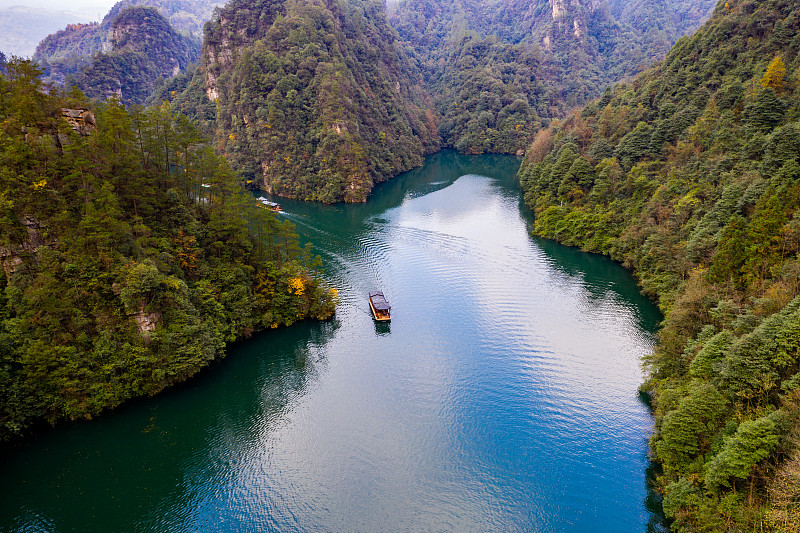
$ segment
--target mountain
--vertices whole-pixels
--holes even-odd
[[[39,42],[50,34],[69,24],[86,23],[91,19],[85,15],[64,10],[43,9],[19,6],[0,7],[0,48],[7,56],[32,57]]]
[[[74,83],[89,96],[107,98],[117,94],[123,103],[143,103],[160,81],[178,74],[199,58],[199,51],[190,39],[175,32],[166,19],[153,8],[145,7],[131,7],[120,11],[114,19],[110,31],[111,51],[95,53],[89,62],[74,79]]]
[[[438,148],[434,111],[430,109],[420,73],[395,45],[396,35],[386,21],[382,2],[375,0],[285,2],[268,0],[235,0],[224,6],[206,27],[202,63],[206,96],[217,105],[216,128],[220,148],[246,178],[272,193],[300,199],[327,202],[364,202],[374,184],[421,164],[424,155]]]
[[[388,25],[381,2],[362,0],[294,3],[262,0],[235,0],[222,9],[206,28],[202,66],[204,79],[167,84],[157,97],[170,99],[193,116],[207,115],[208,107],[196,92],[204,84],[207,97],[217,105],[216,128],[220,147],[249,182],[278,195],[317,201],[363,201],[376,183],[419,164],[422,156],[443,144],[470,153],[495,152],[522,153],[540,126],[596,92],[602,85],[626,75],[633,55],[623,48],[637,39],[639,48],[653,55],[649,47],[661,34],[650,37],[612,20],[608,5],[575,0],[547,3],[405,0],[394,9],[390,18],[400,37]],[[663,14],[670,36],[700,22],[703,14],[684,14],[683,25],[676,25],[671,7]],[[192,97],[185,90],[194,86]]]
[[[519,174],[528,205],[536,212],[535,233],[611,257],[634,269],[645,291],[657,299],[666,316],[655,353],[647,361],[650,377],[644,388],[651,394],[657,425],[650,445],[663,470],[657,484],[664,495],[664,509],[676,531],[799,531],[797,503],[800,499],[800,232],[800,41],[796,29],[800,23],[800,3],[796,0],[729,0],[718,4],[710,21],[692,36],[679,39],[666,58],[628,83],[616,85],[581,110],[541,131],[528,149]]]
[[[585,0],[536,0],[533,4],[512,0],[473,1],[405,0],[392,8],[388,27],[383,4],[375,0],[285,2],[280,0],[237,0],[220,9],[206,29],[201,69],[164,83],[151,97],[151,104],[166,100],[214,132],[220,147],[249,184],[282,196],[326,202],[363,201],[376,183],[419,164],[423,155],[446,145],[467,153],[501,152],[522,154],[540,127],[591,96],[612,81],[642,70],[653,58],[660,57],[678,35],[700,24],[713,0],[665,4],[656,0],[639,0],[636,6],[653,10],[651,25],[643,24],[630,9],[631,2],[604,3]],[[629,22],[618,22],[611,14],[612,7],[620,8],[619,17]]]
[[[274,328],[307,318],[324,319],[333,313],[335,294],[320,279],[316,259],[300,247],[292,224],[260,206],[190,121],[176,115],[168,105],[128,111],[116,98],[93,107],[79,92],[43,91],[39,70],[29,61],[11,60],[0,78],[0,189],[4,208],[0,223],[0,441],[26,432],[39,423],[92,418],[132,398],[156,393],[197,373],[212,361],[225,355],[225,345],[263,328]]]
[[[133,7],[152,7],[165,17],[176,33],[180,33],[199,50],[201,33],[203,25],[211,16],[213,9],[222,3],[216,0],[122,0],[112,7],[100,23],[82,24],[69,24],[63,29],[44,38],[36,49],[32,58],[44,68],[45,80],[54,82],[62,86],[68,76],[74,76],[90,63],[93,55],[100,52],[111,52],[113,45],[112,39],[115,21],[124,10]]]
[[[201,38],[204,24],[211,19],[214,9],[226,3],[222,0],[121,0],[111,8],[105,18],[112,20],[123,10],[132,7],[150,7],[154,8],[169,21],[170,25],[182,34],[197,39]]]
[[[391,11],[390,21],[412,53],[416,52],[435,98],[438,110],[444,117],[441,133],[445,144],[469,153],[521,151],[531,140],[540,119],[545,123],[593,97],[605,86],[642,70],[661,57],[678,37],[698,27],[709,13],[716,0],[693,2],[666,2],[662,0],[618,0],[610,4],[593,0],[491,0],[484,2],[473,0],[403,0]],[[496,95],[509,95],[493,102],[479,99],[473,90],[475,86]],[[507,71],[510,64],[522,65],[522,71],[512,74]],[[523,101],[530,110],[519,115]],[[460,106],[470,93],[474,101]],[[515,115],[515,121],[506,122],[507,115]],[[468,80],[474,80],[469,89],[463,89]],[[510,128],[516,128],[516,135],[510,135]]]

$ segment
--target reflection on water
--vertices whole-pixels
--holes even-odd
[[[391,323],[383,321],[374,321],[376,335],[381,336],[385,336],[391,333]]]
[[[267,343],[263,335],[231,347],[233,355],[203,372],[200,376],[153,399],[136,402],[98,420],[59,427],[23,443],[2,449],[3,474],[0,486],[0,531],[135,531],[179,531],[194,520],[199,499],[220,482],[216,477],[234,475],[240,462],[236,457],[258,447],[263,433],[280,424],[288,406],[298,401],[327,365],[322,347],[337,331],[337,321],[272,332]],[[277,343],[282,350],[270,349]]]
[[[663,528],[658,498],[647,489],[648,462],[646,447],[652,421],[636,390],[642,378],[638,359],[652,348],[654,328],[660,318],[654,306],[639,295],[631,276],[608,260],[530,237],[530,217],[520,210],[520,194],[513,178],[519,159],[502,156],[466,157],[445,151],[430,158],[426,166],[378,186],[367,204],[327,206],[282,200],[283,216],[295,222],[303,239],[312,240],[342,301],[335,320],[322,324],[308,323],[265,333],[231,348],[229,357],[187,384],[156,398],[135,403],[95,422],[64,426],[1,452],[8,465],[0,490],[0,530],[161,531],[658,531]],[[366,293],[382,289],[393,305],[392,323],[373,321]]]

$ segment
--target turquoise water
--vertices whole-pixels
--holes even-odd
[[[267,332],[231,347],[228,357],[189,382],[153,399],[137,401],[95,421],[62,426],[0,452],[4,464],[0,494],[0,531],[30,531],[660,531],[662,526],[656,499],[647,489],[647,441],[653,421],[636,391],[643,378],[638,359],[652,348],[660,313],[640,295],[630,274],[606,259],[530,237],[530,220],[513,177],[520,161],[504,156],[467,157],[444,151],[429,158],[424,167],[378,186],[368,204],[324,206],[282,200],[284,214],[323,257],[327,279],[340,290],[341,304],[335,320]],[[367,292],[381,289],[394,308],[391,324],[376,324],[369,313]]]

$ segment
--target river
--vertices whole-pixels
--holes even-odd
[[[334,320],[266,332],[230,347],[229,355],[192,380],[157,397],[133,402],[97,420],[63,425],[1,450],[0,531],[416,531],[639,532],[664,530],[657,499],[648,489],[647,440],[654,424],[636,389],[643,379],[639,358],[652,349],[660,316],[655,306],[640,295],[631,274],[609,260],[531,237],[531,221],[514,178],[520,160],[506,156],[463,156],[448,150],[429,157],[425,166],[377,186],[367,204],[327,206],[282,200],[283,213],[323,258],[326,278],[339,290],[341,302]],[[369,312],[367,292],[382,289],[393,308],[391,324],[375,324]]]

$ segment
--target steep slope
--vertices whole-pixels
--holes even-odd
[[[540,117],[549,117],[553,106],[553,94],[542,81],[542,68],[539,54],[527,46],[504,43],[494,38],[481,39],[475,32],[467,32],[460,40],[455,42],[445,60],[446,66],[435,85],[437,108],[443,116],[439,129],[443,144],[454,147],[463,153],[479,154],[485,152],[522,153],[541,124]]]
[[[471,76],[469,71],[492,70],[500,47],[504,55],[524,53],[526,60],[513,59],[523,64],[528,76],[521,85],[519,75],[510,80],[488,72],[495,81],[495,92],[521,94],[538,117],[545,120],[561,116],[565,110],[584,103],[606,85],[638,72],[663,55],[677,37],[699,26],[715,2],[711,0],[689,3],[669,3],[658,0],[619,0],[613,3],[617,14],[605,3],[592,0],[493,0],[486,2],[470,0],[404,0],[392,11],[390,21],[411,50],[418,53],[426,76],[436,97],[437,108],[444,116],[442,135],[445,143],[468,152],[494,151],[513,152],[527,145],[536,126],[532,116],[524,124],[532,125],[526,135],[519,135],[513,144],[506,137],[497,143],[494,123],[502,122],[505,106],[484,106],[478,111],[493,114],[485,134],[480,133],[478,127],[453,129],[450,123],[470,121],[473,109],[453,105],[459,86],[452,81]],[[466,53],[475,59],[468,62],[457,60]],[[476,45],[481,39],[491,39],[486,44]],[[643,18],[638,15],[643,12],[653,15]]]
[[[94,54],[101,52],[111,52],[113,45],[112,38],[114,22],[122,11],[131,7],[153,7],[168,20],[172,27],[186,37],[199,49],[203,24],[210,19],[213,9],[224,2],[216,0],[122,0],[112,7],[100,23],[82,24],[70,24],[66,28],[48,36],[40,42],[33,56],[34,61],[41,65],[45,73],[45,80],[63,85],[67,76],[79,74],[81,67],[88,65],[91,61]]]
[[[729,0],[718,5],[710,22],[692,37],[679,40],[664,61],[627,84],[617,85],[583,110],[539,133],[527,152],[519,174],[529,204],[536,212],[535,231],[540,235],[609,255],[635,270],[645,290],[657,298],[666,316],[657,351],[648,361],[651,376],[645,388],[652,392],[657,424],[651,448],[664,469],[658,486],[665,493],[664,508],[677,531],[800,530],[798,507],[800,492],[800,217],[800,41],[795,30],[800,24],[798,0]]]
[[[106,17],[112,21],[121,11],[130,7],[150,7],[154,8],[169,21],[170,25],[182,34],[195,38],[201,38],[204,24],[211,19],[214,9],[225,4],[224,0],[121,0],[112,7]]]
[[[198,50],[189,39],[176,33],[165,18],[152,8],[142,7],[132,7],[120,11],[113,22],[110,35],[111,51],[95,53],[88,65],[76,76],[75,83],[89,96],[108,98],[116,94],[124,103],[142,103],[153,90],[159,80],[173,76],[185,69],[199,58]]]
[[[132,398],[156,393],[191,376],[217,358],[223,357],[226,344],[260,329],[273,328],[307,318],[326,318],[332,314],[335,294],[321,281],[307,250],[301,250],[293,226],[262,207],[241,186],[231,167],[211,149],[191,122],[172,113],[169,106],[129,112],[115,99],[91,110],[77,93],[67,98],[43,92],[38,70],[29,62],[11,61],[0,79],[0,196],[4,210],[0,219],[0,442],[40,421],[91,418]]]
[[[218,105],[217,124],[220,148],[247,178],[273,193],[305,200],[363,202],[375,183],[420,164],[424,154],[438,148],[433,112],[427,109],[420,76],[395,46],[395,34],[386,23],[382,3],[376,0],[308,1],[233,0],[206,26],[203,60],[207,96]]]

